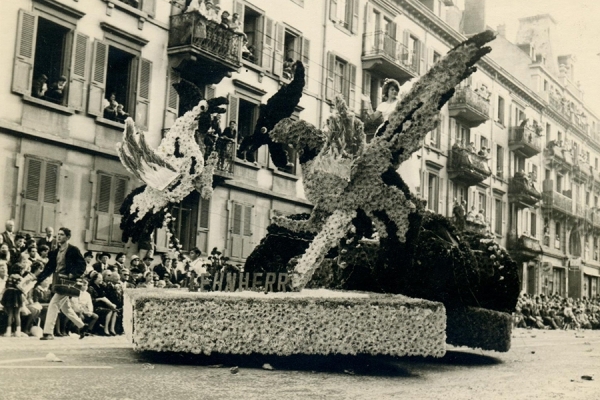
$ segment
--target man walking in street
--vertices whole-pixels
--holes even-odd
[[[71,236],[71,230],[63,227],[58,230],[56,237],[58,248],[49,253],[49,260],[43,271],[38,277],[38,284],[44,281],[48,276],[53,275],[53,296],[49,303],[42,336],[40,340],[50,340],[54,339],[53,333],[59,310],[61,310],[65,316],[75,324],[79,330],[80,338],[83,338],[88,329],[88,325],[83,322],[73,309],[69,300],[69,296],[54,292],[54,285],[56,285],[60,278],[65,278],[71,280],[76,280],[82,276],[86,267],[86,263],[84,258],[78,248],[68,243]]]

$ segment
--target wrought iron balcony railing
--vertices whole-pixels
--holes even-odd
[[[418,76],[420,59],[403,44],[383,31],[377,31],[363,34],[363,50],[362,54],[363,64],[363,69],[371,70],[375,70],[389,77],[397,79],[402,83],[407,80]]]
[[[531,157],[540,153],[542,149],[541,138],[534,128],[526,126],[516,126],[511,128],[509,134],[509,146],[511,150],[521,154],[522,155],[527,158]]]
[[[467,123],[471,127],[477,126],[489,119],[489,109],[490,105],[488,100],[468,87],[461,87],[456,89],[454,96],[449,101],[448,105],[450,116],[461,119]]]

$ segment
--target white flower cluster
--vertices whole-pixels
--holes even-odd
[[[138,212],[136,220],[140,220],[150,211],[157,212],[169,203],[179,203],[190,193],[195,189],[194,181],[204,170],[204,158],[200,148],[196,142],[194,135],[197,125],[196,119],[202,110],[197,106],[177,119],[157,148],[156,154],[175,168],[179,173],[179,177],[167,189],[160,191],[148,186],[145,191],[135,196],[131,206],[131,213]],[[175,155],[177,149],[177,158]]]
[[[338,297],[339,291],[330,297],[299,296],[295,293],[252,296],[243,296],[237,293],[224,294],[132,289],[126,292],[133,311],[128,310],[127,334],[138,351],[184,352],[209,355],[213,353],[232,354],[267,354],[284,356],[295,354],[327,355],[332,354],[354,355],[358,354],[404,356],[428,356],[441,357],[445,354],[446,330],[446,316],[443,304],[403,296],[379,295]]]

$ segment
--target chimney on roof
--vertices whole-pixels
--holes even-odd
[[[463,33],[467,35],[479,33],[486,30],[486,23],[485,12],[486,0],[465,0],[465,4],[463,22]]]

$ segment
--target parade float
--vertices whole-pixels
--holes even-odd
[[[293,146],[299,157],[306,197],[313,205],[312,213],[276,218],[263,239],[248,258],[242,273],[230,272],[198,277],[198,291],[147,289],[127,289],[124,319],[128,338],[137,350],[187,352],[199,354],[347,354],[444,356],[447,343],[504,352],[510,348],[511,318],[520,291],[516,265],[501,246],[484,234],[458,230],[448,218],[429,213],[397,173],[398,167],[422,146],[424,137],[438,125],[440,108],[451,98],[457,85],[475,71],[474,64],[491,50],[485,45],[495,36],[489,31],[474,36],[457,46],[415,83],[385,123],[380,126],[370,143],[366,142],[362,121],[348,109],[341,96],[335,99],[332,112],[323,129],[290,117],[302,94],[305,68],[298,61],[292,82],[282,87],[262,108],[253,134],[240,144],[249,154],[266,144],[274,164],[282,168],[288,162],[284,146]],[[170,226],[169,208],[195,189],[206,199],[212,194],[215,153],[209,154],[197,138],[219,127],[213,123],[227,101],[223,98],[204,100],[197,94],[194,107],[178,119],[156,150],[150,149],[131,121],[127,121],[123,142],[117,146],[124,166],[147,184],[133,191],[122,205],[124,240],[137,240],[157,228]],[[193,85],[180,81],[177,90],[194,92]],[[180,245],[172,235],[172,246],[176,251]]]

